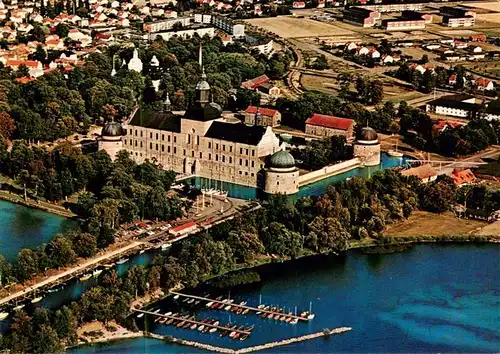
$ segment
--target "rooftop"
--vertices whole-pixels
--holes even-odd
[[[145,108],[146,109],[140,108],[136,113],[132,119],[130,125],[143,127],[147,128],[156,129],[180,133],[180,125],[181,117],[176,115],[171,112],[157,111],[153,111],[149,109]]]
[[[263,135],[265,134],[266,128],[259,126],[249,126],[242,124],[236,124],[214,121],[210,127],[205,135],[206,137],[216,139],[229,141],[237,143],[252,145],[257,145],[261,140]]]
[[[341,118],[333,116],[317,114],[313,114],[310,118],[306,120],[305,124],[307,124],[326,127],[341,130],[347,130],[353,126],[354,120],[349,119],[345,118]]]

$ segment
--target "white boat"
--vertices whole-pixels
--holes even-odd
[[[174,301],[175,300],[179,299],[180,296],[179,295],[175,295],[174,297]]]
[[[89,274],[86,274],[79,278],[79,280],[83,282],[83,281],[87,281],[88,280],[92,277],[92,273],[87,273]]]
[[[158,310],[154,310],[153,313],[159,313],[160,311],[160,309],[156,309]]]
[[[293,318],[295,319],[292,319],[289,323],[294,325],[298,323],[298,319],[297,318]]]
[[[99,276],[103,271],[103,269],[97,269],[93,271],[92,275],[95,277]]]
[[[200,325],[200,328],[199,326],[198,331],[202,331],[205,327],[204,325]]]
[[[9,315],[9,313],[7,312],[0,312],[0,320],[2,320],[6,319]]]
[[[217,328],[212,328],[208,331],[211,333],[213,333],[217,331]]]
[[[144,313],[141,313],[136,316],[138,318],[142,318],[144,315]]]
[[[167,242],[167,243],[162,244],[161,246],[161,250],[164,251],[171,247],[172,245],[172,244]]]
[[[218,326],[220,322],[218,321],[215,322],[211,325],[215,326]]]
[[[22,305],[19,305],[13,308],[13,310],[18,311],[16,310],[20,310],[25,307],[25,304],[20,304]]]
[[[146,250],[142,249],[139,251],[139,254],[143,254],[145,251]]]
[[[229,311],[231,309],[231,305],[229,305],[225,307],[224,308],[225,311]]]
[[[392,149],[387,151],[387,154],[392,157],[397,157],[401,158],[405,155],[401,152],[396,150],[392,150]]]
[[[40,302],[43,298],[44,297],[41,296],[37,297],[31,300],[31,302],[32,304]]]
[[[212,302],[208,302],[206,305],[207,308],[212,306],[214,303]]]
[[[172,314],[172,312],[168,312],[164,315],[167,316],[171,316]]]
[[[311,320],[315,318],[315,315],[313,314],[309,314],[307,317],[308,320]]]
[[[49,289],[48,290],[49,293],[54,293],[59,291],[63,289],[64,287],[64,285],[59,286],[61,287],[56,287]]]
[[[125,263],[128,262],[129,259],[127,258],[122,258],[120,259],[115,263],[120,265]]]
[[[173,189],[177,189],[175,190],[183,189],[184,187],[184,185],[182,184],[175,184],[170,187]]]
[[[229,337],[233,338],[237,332],[234,331],[230,333]]]

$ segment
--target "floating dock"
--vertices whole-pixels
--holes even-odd
[[[262,308],[259,308],[246,305],[242,305],[233,303],[228,303],[221,300],[213,299],[201,296],[192,295],[180,293],[175,291],[169,291],[171,294],[178,295],[183,297],[195,299],[204,301],[209,302],[217,303],[226,305],[230,305],[231,307],[235,307],[261,313],[274,314],[272,315],[281,314],[290,318],[307,322],[310,320],[306,317],[294,315],[289,315],[285,313],[281,313],[276,311],[266,310]]]
[[[153,316],[160,317],[177,320],[187,322],[193,324],[202,325],[206,327],[213,328],[215,328],[219,330],[235,332],[241,334],[246,335],[250,335],[252,331],[240,330],[236,328],[232,329],[233,328],[223,326],[210,324],[208,323],[202,322],[192,319],[185,318],[180,316],[166,315],[159,313],[152,312],[143,310],[135,309],[136,312],[144,313]]]

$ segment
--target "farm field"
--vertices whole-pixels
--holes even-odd
[[[485,3],[470,3],[464,4],[464,6],[472,8],[477,8],[484,9],[492,11],[500,12],[500,3],[498,2],[487,2]]]
[[[272,32],[283,38],[312,37],[322,36],[345,35],[350,35],[354,33],[352,31],[340,28],[332,24],[324,23],[304,18],[284,17],[278,17],[276,18],[266,18],[245,20],[250,24],[264,29],[265,30]]]
[[[310,90],[323,92],[333,94],[337,94],[338,83],[337,80],[331,78],[323,77],[312,75],[303,74],[301,77],[301,84],[306,90]]]

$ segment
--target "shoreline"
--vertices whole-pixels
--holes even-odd
[[[29,200],[28,201],[24,200],[22,196],[18,195],[19,194],[7,193],[0,189],[0,200],[2,200],[34,209],[40,210],[49,213],[63,217],[71,219],[77,219],[77,215],[67,210],[60,206],[55,207],[51,207]]]

